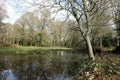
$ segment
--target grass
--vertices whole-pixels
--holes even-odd
[[[20,46],[16,48],[14,47],[0,47],[0,53],[8,53],[6,54],[11,53],[13,53],[22,54],[31,52],[40,51],[55,50],[72,50],[72,48],[60,47],[42,47],[28,46]]]

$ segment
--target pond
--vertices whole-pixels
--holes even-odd
[[[0,54],[0,80],[73,80],[73,78],[79,71],[79,67],[85,58],[87,58],[87,54],[84,54],[76,51],[42,51],[40,52],[24,54]]]

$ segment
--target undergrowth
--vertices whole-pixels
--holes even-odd
[[[88,59],[86,59],[86,61],[82,63],[81,67],[80,65],[79,73],[75,76],[75,80],[120,80],[120,76],[119,78],[120,74],[120,55],[114,55],[113,57],[113,54],[106,54],[100,57],[98,56],[96,56],[96,61],[93,62]]]

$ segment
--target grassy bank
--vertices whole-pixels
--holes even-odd
[[[54,50],[72,50],[72,48],[60,47],[42,47],[28,46],[18,46],[20,47],[15,48],[17,47],[0,47],[0,53],[8,53],[6,54],[11,53],[24,54],[25,53],[34,52],[38,51],[37,52],[41,51]]]

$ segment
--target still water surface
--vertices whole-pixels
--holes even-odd
[[[68,51],[42,51],[42,52],[23,54],[0,54],[0,80],[74,80],[73,77],[77,74],[79,70],[79,66],[80,66],[82,61],[87,57],[86,54],[78,53],[80,52]]]

